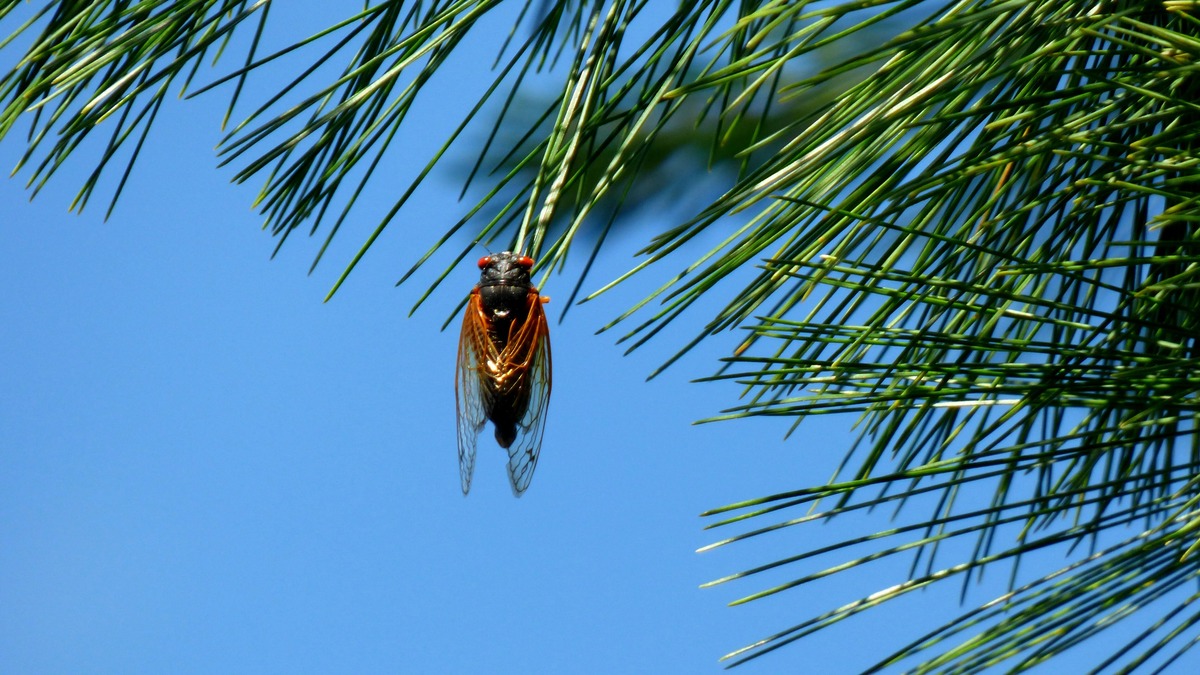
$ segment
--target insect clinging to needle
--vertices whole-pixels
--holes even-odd
[[[483,257],[478,263],[482,275],[467,302],[458,349],[456,385],[457,429],[461,485],[464,496],[469,492],[475,461],[478,437],[489,420],[493,424],[495,440],[508,451],[508,475],[514,495],[520,497],[529,486],[538,458],[546,421],[551,385],[551,353],[547,320],[542,305],[547,301],[532,284],[530,273],[535,261],[526,256],[504,252]]]

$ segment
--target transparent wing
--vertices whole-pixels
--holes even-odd
[[[508,474],[514,495],[520,497],[529,486],[537,463],[544,431],[552,383],[551,351],[548,325],[540,296],[535,288],[529,295],[529,304],[526,322],[511,346],[515,351],[511,362],[519,364],[525,368],[524,381],[530,388],[530,396],[527,409],[518,424],[516,438],[509,448]]]
[[[486,392],[481,377],[481,355],[487,352],[487,332],[478,290],[473,290],[466,307],[458,348],[455,389],[457,413],[457,432],[461,486],[464,496],[469,492],[474,469],[478,436],[486,423]]]

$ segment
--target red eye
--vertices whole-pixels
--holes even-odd
[[[490,256],[484,256],[479,259],[477,264],[480,269],[485,268],[489,264],[491,260]]]
[[[532,268],[534,264],[534,260],[527,256],[522,256],[517,259],[516,264],[520,267],[528,270]]]

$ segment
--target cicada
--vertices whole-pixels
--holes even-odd
[[[532,284],[530,274],[534,262],[530,257],[504,252],[480,258],[481,277],[467,302],[458,349],[456,387],[457,431],[461,485],[464,496],[469,492],[475,463],[477,440],[487,421],[493,423],[495,440],[508,452],[508,476],[514,495],[519,497],[528,488],[538,459],[545,426],[551,388],[551,353],[548,324],[542,304],[547,301]]]

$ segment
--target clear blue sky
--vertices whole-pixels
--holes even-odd
[[[853,439],[849,420],[812,420],[787,442],[783,419],[691,427],[690,423],[737,401],[737,386],[687,383],[709,373],[726,342],[701,350],[649,384],[643,378],[692,333],[670,330],[644,350],[624,358],[612,335],[592,334],[646,289],[638,285],[579,308],[553,330],[555,385],[541,461],[528,494],[516,501],[506,483],[503,452],[483,438],[472,494],[464,500],[458,487],[453,384],[457,323],[445,333],[439,327],[478,274],[466,265],[411,319],[406,313],[436,269],[397,290],[393,282],[462,211],[451,180],[436,181],[386,234],[331,303],[321,301],[342,266],[390,202],[386,189],[375,194],[316,273],[305,276],[315,245],[290,241],[276,261],[267,260],[275,243],[249,208],[251,189],[231,187],[213,157],[222,102],[219,96],[169,106],[111,220],[102,223],[102,200],[77,217],[65,210],[91,160],[75,161],[30,205],[21,180],[0,181],[0,576],[0,673],[297,673],[301,672],[512,673],[716,672],[718,655],[906,577],[907,561],[731,609],[723,603],[768,585],[764,581],[700,591],[705,581],[840,537],[837,524],[801,529],[700,556],[693,551],[721,536],[701,531],[703,509],[822,481]],[[854,672],[957,609],[957,587],[930,592],[750,664],[739,672]],[[434,135],[413,124],[395,168],[400,186],[425,159]],[[632,234],[618,239],[593,275],[595,286],[627,268],[640,240]],[[17,136],[0,145],[0,166],[12,167],[23,148]],[[574,278],[568,273],[542,290],[564,300]],[[970,597],[976,602],[992,598],[1005,580]]]
[[[692,553],[715,537],[700,531],[699,511],[730,501],[795,486],[814,447],[782,442],[783,424],[689,425],[734,399],[734,388],[686,384],[711,368],[706,359],[694,358],[649,384],[642,380],[683,334],[628,358],[595,328],[614,315],[618,302],[579,307],[554,333],[555,385],[541,463],[528,494],[512,498],[500,449],[483,442],[472,494],[464,500],[458,486],[452,383],[457,332],[438,327],[478,275],[470,264],[412,320],[405,317],[418,289],[391,287],[413,256],[387,237],[334,300],[321,304],[337,264],[306,278],[308,248],[267,260],[273,244],[247,208],[247,196],[211,167],[212,137],[188,132],[182,118],[157,137],[111,221],[101,223],[99,209],[69,216],[64,207],[78,173],[70,172],[30,205],[17,180],[0,182],[5,218],[0,237],[0,346],[7,362],[0,379],[0,672],[447,672],[609,672],[646,667],[684,672],[713,669],[717,655],[782,624],[779,610],[723,608],[728,592],[698,590],[699,584],[733,570],[738,556]],[[435,230],[457,206],[445,191],[415,214]],[[596,278],[611,276],[625,261],[608,259]],[[10,166],[17,150],[10,142],[0,152]],[[827,438],[830,452],[846,440]]]

